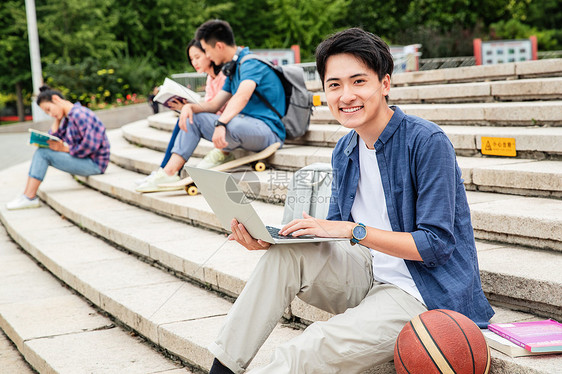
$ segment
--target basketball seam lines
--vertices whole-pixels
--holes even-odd
[[[420,331],[426,338],[422,340],[424,347],[426,343],[434,347],[441,356],[436,358],[441,358],[445,361],[440,363],[443,365],[436,364],[439,369],[441,373],[450,373],[454,374],[454,370],[452,368],[450,363],[444,355],[440,348],[435,341],[429,332],[426,326],[419,316],[416,316],[413,320],[415,324],[419,324],[420,328],[424,331]],[[431,358],[431,354],[428,351],[428,353]]]
[[[447,313],[443,311],[439,310],[436,310],[436,311],[446,315],[448,317],[457,325],[465,338],[471,354],[473,369],[473,374],[475,374],[476,370],[476,367],[474,355],[470,342],[467,337],[464,331],[455,319]]]
[[[411,374],[407,368],[403,360],[402,359],[400,352],[399,345],[398,345],[400,338],[400,334],[397,339],[397,340],[396,344],[397,348],[396,350],[401,363],[402,363],[402,366],[407,373],[410,374]],[[410,324],[411,326],[411,323]],[[413,327],[412,328],[413,330]]]
[[[424,343],[424,341],[420,336],[413,323],[410,320],[410,323],[412,330],[420,342],[422,347],[423,347],[426,352],[428,356],[434,364],[439,373],[443,374],[443,373],[439,366],[435,361],[431,354],[428,350]],[[415,318],[411,320],[413,321],[413,320],[418,317],[413,317]]]

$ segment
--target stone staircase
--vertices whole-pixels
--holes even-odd
[[[51,168],[40,190],[43,207],[26,211],[5,211],[5,202],[21,192],[26,178],[28,162],[0,172],[0,220],[4,227],[0,234],[0,327],[24,358],[36,370],[42,373],[151,373],[208,372],[213,358],[205,347],[214,339],[233,301],[242,290],[262,252],[250,252],[228,240],[202,195],[190,197],[182,191],[141,194],[134,192],[134,181],[158,167],[176,119],[171,111],[109,131],[112,148],[111,163],[105,175],[77,179]],[[393,77],[392,103],[398,103],[406,113],[423,116],[441,125],[454,144],[465,181],[477,243],[483,288],[497,313],[492,322],[520,321],[547,318],[562,320],[562,105],[562,59],[400,74]],[[281,222],[285,192],[293,171],[313,162],[329,162],[333,145],[348,131],[335,123],[326,107],[320,107],[314,114],[310,132],[301,140],[290,142],[270,159],[271,170],[258,174],[261,185],[260,197],[254,204],[264,222]],[[307,323],[331,317],[296,298],[250,367],[258,367],[267,362],[275,346],[299,334]],[[512,358],[492,350],[492,373],[560,373],[562,355]],[[480,152],[480,136],[516,137],[517,154],[515,158],[483,157]],[[6,373],[31,372],[0,334],[0,369],[15,367]],[[203,140],[188,164],[195,164],[213,145]],[[369,370],[373,373],[394,373],[392,362]],[[310,88],[319,88],[318,82],[310,82]]]

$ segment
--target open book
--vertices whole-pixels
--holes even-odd
[[[34,145],[41,147],[49,147],[48,140],[61,141],[61,139],[48,133],[40,131],[33,129],[29,129],[30,135],[29,144]]]
[[[201,100],[201,96],[195,92],[169,78],[165,78],[164,83],[160,86],[158,94],[152,100],[160,103],[167,107],[170,107],[170,101],[177,100],[181,102],[197,103]]]

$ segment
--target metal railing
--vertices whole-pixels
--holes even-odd
[[[207,75],[204,73],[199,73],[194,72],[190,73],[184,73],[172,74],[171,77],[173,80],[179,83],[196,92],[204,92],[205,90]]]
[[[419,59],[419,69],[420,71],[437,69],[452,68],[468,66],[472,66],[475,65],[475,58],[472,56],[468,56],[464,57],[456,57],[434,58]]]

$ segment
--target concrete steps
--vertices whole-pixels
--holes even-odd
[[[557,159],[562,158],[562,127],[546,127],[530,126],[526,127],[508,126],[477,126],[443,125],[442,128],[451,141],[458,155],[467,156],[481,156],[482,143],[481,139],[483,136],[488,137],[515,138],[517,158],[526,158],[539,159],[552,158]],[[165,150],[177,118],[173,113],[164,113],[158,115],[150,116],[147,121],[141,121],[122,127],[123,136],[132,143],[158,150]],[[308,132],[302,138],[287,141],[287,144],[295,145],[313,145],[333,148],[339,139],[350,131],[339,125],[320,123],[310,125]],[[146,128],[147,126],[153,129],[167,132],[166,135]]]
[[[412,72],[396,74],[392,76],[392,84],[395,86],[409,86],[431,84],[443,84],[463,82],[472,82],[523,79],[528,78],[538,78],[562,76],[562,59],[546,59],[544,60],[528,61],[499,64],[464,67]]]
[[[562,317],[562,274],[557,274],[556,269],[562,266],[562,258],[559,253],[500,244],[479,243],[482,278],[485,283],[484,290],[490,294],[492,299],[498,299],[505,303],[542,313],[557,318]],[[69,176],[63,189],[61,185],[52,190],[42,190],[42,197],[47,203],[61,214],[85,228],[107,238],[127,237],[114,244],[123,246],[130,250],[146,247],[146,241],[151,249],[154,237],[176,238],[185,240],[189,237],[203,237],[200,241],[213,248],[224,244],[227,252],[233,253],[232,247],[238,247],[233,243],[224,243],[224,237],[219,235],[219,241],[211,243],[210,235],[199,230],[191,230],[188,235],[185,228],[180,229],[181,224],[177,225],[178,235],[169,232],[175,223],[163,217],[149,218],[152,214],[141,211],[134,213],[128,211],[123,204],[106,197],[96,197],[96,192],[80,186],[74,186],[75,182]],[[230,279],[229,283],[238,285],[228,289],[205,277],[196,276],[196,280],[211,286],[230,295],[236,295],[244,278],[233,281],[233,274],[223,274],[217,277],[223,279]],[[282,208],[254,202],[254,206],[267,222],[279,223],[282,212]],[[214,230],[223,231],[207,205],[203,202],[199,214],[193,213],[192,223],[202,225],[215,222]],[[107,210],[111,211],[127,210],[124,220],[116,214],[112,217],[107,217]],[[84,201],[96,201],[91,214],[84,206]],[[236,262],[244,262],[247,257],[243,251]],[[255,263],[249,263],[243,274],[248,274]],[[159,197],[163,200],[173,200],[177,197],[168,195]],[[202,268],[202,272],[216,273],[217,269]],[[133,238],[131,225],[140,237]],[[197,199],[201,196],[193,197],[185,196],[184,200]],[[104,214],[99,214],[99,206],[104,206]],[[126,217],[134,216],[134,222],[129,222]],[[204,222],[198,222],[197,216],[205,218]],[[521,263],[533,265],[522,268]],[[158,213],[167,215],[163,208]],[[161,254],[155,259],[168,257]],[[150,222],[144,226],[137,222]],[[311,311],[304,311],[305,315],[310,315]],[[486,206],[480,210],[487,211]],[[304,318],[303,314],[295,316]],[[179,271],[176,265],[173,270]],[[202,251],[194,247],[192,250]],[[153,209],[158,209],[154,203]],[[481,215],[475,213],[476,218]]]
[[[521,79],[513,80],[459,83],[418,85],[414,86],[392,87],[389,96],[389,103],[393,105],[429,103],[448,103],[481,102],[524,101],[534,101],[557,100],[562,99],[562,77],[549,78]],[[319,91],[314,94],[320,95],[322,104],[326,105],[326,97],[323,91]],[[315,90],[320,88],[310,86]]]
[[[26,363],[32,366],[39,373],[147,373],[173,374],[190,373],[181,363],[172,361],[155,350],[142,339],[121,328],[63,285],[49,273],[38,266],[9,239],[4,228],[0,226],[0,283],[4,285],[0,289],[0,326],[11,342],[0,333],[0,372],[22,374],[34,372]],[[28,224],[28,229],[35,231],[35,240],[42,242],[43,247],[55,248],[49,232],[66,233],[71,230],[77,230],[74,226],[54,215],[58,221],[56,225],[41,214],[40,218],[48,229],[38,229]],[[67,255],[77,257],[81,256],[81,251],[76,251],[76,242],[66,245]],[[23,224],[31,217],[10,217],[11,221]],[[62,269],[57,276],[63,276]],[[17,350],[10,345],[12,341]],[[26,361],[19,356],[18,350]]]
[[[442,125],[517,126],[562,126],[562,101],[558,100],[546,101],[511,102],[479,103],[437,104],[405,104],[399,106],[406,114],[415,115]],[[313,112],[311,123],[337,123],[327,107],[319,106]]]
[[[555,161],[515,158],[483,157],[468,157],[458,156],[458,163],[462,170],[466,188],[472,190],[541,197],[562,197],[562,163]],[[169,133],[149,126],[156,121],[152,119],[151,123],[141,122],[125,126],[121,131],[113,130],[110,135],[112,146],[112,161],[125,168],[147,174],[159,167],[163,154],[153,150],[164,150],[169,140]],[[294,169],[296,165],[303,165],[302,158],[330,164],[331,156],[331,149],[324,147],[299,146],[287,145],[273,156],[270,163],[276,170],[257,174],[263,181],[262,189],[266,199],[271,196],[273,189],[280,189],[274,179],[280,179],[285,185],[292,175],[284,170]],[[202,140],[195,155],[201,157],[212,149],[212,143]],[[454,143],[460,144],[469,142],[469,140],[452,137]],[[531,142],[529,135],[522,132],[521,143],[525,139]],[[191,165],[197,165],[199,158],[187,161]],[[144,148],[139,148],[128,143],[142,144]],[[474,135],[467,134],[475,145]],[[323,126],[333,128],[330,124]],[[284,192],[280,191],[272,194]]]
[[[458,83],[471,82],[506,81],[534,78],[545,78],[558,77],[562,76],[562,59],[546,59],[542,60],[507,63],[502,64],[474,66],[411,72],[392,74],[391,85],[396,88],[412,86],[427,85],[454,84]],[[307,88],[312,91],[322,91],[322,85],[319,80],[307,81]]]
[[[483,102],[512,101],[525,101],[536,100],[540,101],[551,100],[558,100],[562,99],[562,78],[551,78],[522,79],[507,81],[479,82],[475,82],[452,84],[443,84],[403,87],[393,87],[390,92],[389,101],[392,104],[433,103]]]
[[[177,356],[196,369],[209,370],[213,359],[206,347],[216,335],[231,304],[229,301],[198,286],[173,276],[169,273],[142,261],[85,232],[46,206],[36,209],[11,212],[2,207],[7,199],[3,197],[0,219],[11,237],[48,270],[95,305],[140,334],[153,343]],[[252,367],[262,364],[268,360],[274,346],[294,336],[299,332],[290,327],[279,325],[264,346],[254,361]],[[91,201],[99,213],[106,214],[119,212],[106,209],[98,203]],[[64,178],[44,187],[56,189],[60,194]],[[19,170],[12,174],[22,178],[26,173]],[[138,368],[130,372],[153,372]],[[126,213],[131,213],[130,207],[123,204]],[[74,181],[70,180],[74,187],[82,188]],[[40,230],[32,222],[41,222]],[[16,190],[12,187],[5,190],[12,192]],[[145,222],[145,229],[152,222]],[[127,364],[128,360],[123,358],[122,363]],[[61,243],[60,237],[67,239]],[[122,372],[108,370],[104,372]],[[97,193],[96,197],[104,197]]]
[[[562,201],[555,199],[529,197],[485,192],[467,191],[472,213],[472,218],[476,237],[482,239],[493,240],[555,250],[562,251]],[[110,165],[105,175],[89,177],[86,182],[93,187],[110,194],[116,194],[119,190],[120,199],[152,209],[156,208],[153,200],[158,200],[162,196],[177,196],[177,205],[182,206],[182,213],[194,208],[195,204],[199,205],[200,195],[184,201],[179,199],[186,194],[182,191],[140,195],[135,192],[133,181],[139,178],[138,174],[130,172],[114,165]],[[262,180],[262,196],[265,200],[269,193],[267,180]],[[169,207],[170,210],[175,217],[177,208]],[[283,186],[275,186],[276,190],[282,193]],[[282,215],[282,207],[279,207],[278,222]],[[262,204],[258,200],[255,204]],[[263,208],[268,212],[269,208]]]
[[[217,290],[224,294],[235,296],[240,292],[250,272],[261,253],[250,253],[231,243],[219,248],[225,238],[219,234],[187,225],[125,204],[80,185],[65,173],[56,172],[41,187],[41,198],[56,211],[45,206],[34,210],[10,212],[0,208],[0,218],[10,234],[24,249],[55,275],[119,321],[196,368],[208,369],[212,358],[205,347],[214,338],[228,309],[228,301],[183,280],[187,279]],[[548,258],[524,274],[502,266],[504,273],[493,271],[493,251],[533,251],[527,249],[479,243],[483,281],[485,285],[488,278],[504,278],[505,285],[515,281],[520,283],[535,282],[534,286],[549,292],[556,291],[556,285],[546,290],[548,284],[535,276],[539,268],[555,267]],[[562,362],[559,356],[549,356],[514,359],[493,351],[492,373],[552,373]],[[266,360],[273,346],[299,333],[291,327],[279,325],[252,365],[260,365]],[[294,302],[288,313],[313,320],[329,318],[328,313],[320,313],[301,302]],[[495,322],[534,319],[532,315],[514,312],[498,307]],[[24,175],[26,167],[12,169],[2,173],[2,180],[16,181]],[[372,373],[392,373],[393,369],[391,363],[374,369]],[[67,243],[45,239],[44,232],[67,238]],[[46,228],[38,233],[33,223],[38,221]],[[89,235],[88,231],[104,237],[106,242]],[[494,282],[499,290],[505,289],[500,280]],[[224,251],[221,256],[212,256],[216,249]],[[5,189],[8,193],[17,191],[17,186]],[[186,240],[195,245],[186,246]],[[76,223],[78,227],[71,225],[69,221]],[[75,249],[79,242],[80,250]]]

